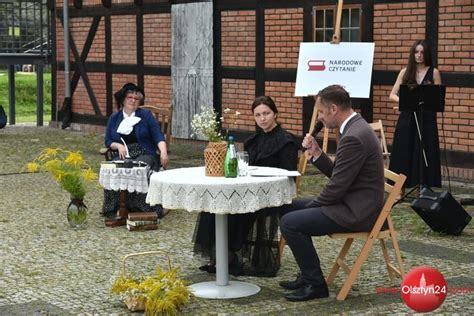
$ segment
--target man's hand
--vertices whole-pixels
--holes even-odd
[[[308,133],[304,138],[302,144],[303,148],[306,148],[307,152],[310,156],[317,157],[319,157],[320,156],[322,152],[316,140],[312,135]]]

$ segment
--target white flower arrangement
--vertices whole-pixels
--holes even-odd
[[[191,122],[191,126],[194,133],[191,136],[197,135],[202,137],[206,137],[210,142],[217,142],[222,140],[223,138],[219,129],[219,124],[216,119],[217,115],[212,107],[208,106],[201,106],[201,113],[195,114]]]
[[[202,137],[206,137],[210,142],[218,142],[226,138],[219,129],[219,121],[223,123],[224,121],[224,117],[220,117],[218,122],[217,118],[217,114],[211,106],[201,106],[201,113],[195,114],[191,122],[191,126],[194,133],[191,135],[193,138],[194,134]],[[236,111],[233,114],[231,109],[227,108],[223,110],[225,114],[230,116],[232,121],[229,123],[235,125],[238,115],[240,115],[240,112]]]

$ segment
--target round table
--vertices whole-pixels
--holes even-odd
[[[206,177],[204,167],[174,169],[156,173],[151,176],[146,201],[151,205],[162,204],[163,208],[174,209],[184,209],[190,212],[208,212],[216,214],[216,282],[201,282],[190,286],[196,297],[224,299],[246,297],[260,292],[260,287],[249,283],[236,281],[229,281],[228,262],[227,215],[254,212],[267,207],[273,207],[291,203],[292,199],[295,195],[295,183],[291,177],[281,176],[254,177],[250,176],[233,178],[215,177]]]
[[[148,167],[137,167],[127,168],[117,167],[113,162],[101,164],[99,179],[99,183],[104,189],[109,190],[120,191],[120,206],[117,215],[120,219],[120,225],[125,225],[125,219],[128,215],[128,211],[126,205],[128,191],[129,192],[147,193],[148,189]]]

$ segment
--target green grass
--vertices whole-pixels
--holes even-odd
[[[36,99],[37,95],[36,90],[36,73],[25,73],[17,72],[15,75],[15,114],[16,122],[36,122]],[[43,108],[44,114],[44,122],[49,121],[51,116],[51,73],[44,73],[43,81],[44,87],[43,86],[44,104]],[[9,101],[8,96],[9,80],[6,72],[3,70],[0,74],[0,106],[2,104],[8,116]]]

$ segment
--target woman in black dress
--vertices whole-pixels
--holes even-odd
[[[441,187],[441,177],[440,154],[437,125],[436,116],[436,112],[428,111],[419,112],[401,111],[396,128],[393,141],[389,169],[397,173],[401,173],[407,176],[405,187],[412,187],[420,184],[431,187]],[[418,85],[441,85],[441,78],[439,70],[433,67],[430,49],[426,41],[420,40],[414,43],[410,51],[407,67],[401,70],[390,94],[390,100],[399,103],[399,92],[401,84]],[[422,130],[422,135],[423,147],[428,166],[426,167],[423,155],[420,150],[420,141],[418,133],[416,119],[418,121]],[[420,181],[420,157],[422,160],[422,181]]]
[[[278,207],[262,209],[254,213],[228,215],[229,272],[234,275],[275,276],[280,266],[278,260],[278,247],[272,247],[276,241],[279,222]],[[290,170],[297,170],[299,144],[294,136],[282,128],[277,122],[278,111],[271,97],[262,96],[256,98],[252,105],[252,111],[259,130],[244,143],[244,149],[249,152],[249,165],[258,166],[275,167]],[[194,235],[194,252],[211,258],[211,263],[199,268],[209,272],[215,272],[214,258],[215,254],[215,215],[208,213],[200,213]]]

